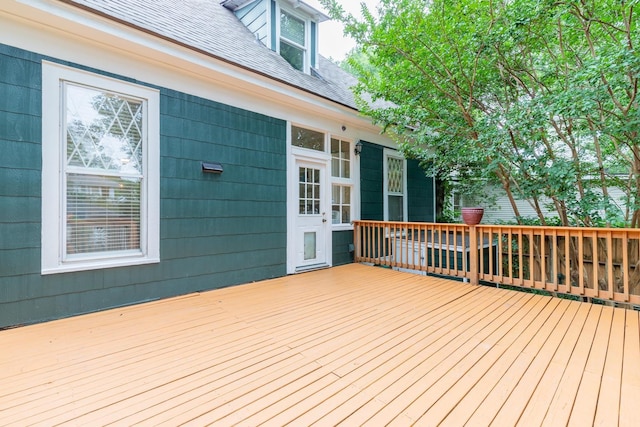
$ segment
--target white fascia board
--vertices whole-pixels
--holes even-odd
[[[0,2],[0,25],[3,29],[0,42],[34,52],[135,79],[144,82],[192,94],[223,103],[278,118],[306,123],[312,118],[314,123],[325,128],[331,126],[340,129],[343,125],[352,130],[343,136],[362,139],[390,146],[394,145],[388,137],[380,134],[380,128],[373,125],[369,119],[350,108],[204,54],[189,49],[81,9],[52,0],[11,0]]]

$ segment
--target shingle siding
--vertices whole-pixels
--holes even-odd
[[[157,264],[40,276],[41,194],[41,56],[0,44],[0,93],[11,93],[11,97],[0,96],[0,141],[4,150],[0,162],[0,326],[28,323],[202,290],[222,287],[286,274],[286,122],[171,90],[161,88],[161,133],[160,236],[161,262]],[[224,173],[220,175],[202,174],[200,161],[213,161],[223,163]]]
[[[414,160],[407,160],[407,181],[408,203],[408,221],[413,222],[435,222],[435,211],[434,202],[435,198],[434,189],[434,179],[425,175],[425,171],[420,166],[418,161]]]
[[[365,141],[360,156],[361,180],[361,218],[364,220],[383,220],[384,216],[384,212],[383,197],[384,193],[383,160],[383,147]]]
[[[384,147],[365,142],[360,156],[361,180],[361,219],[366,220],[384,220]],[[419,162],[414,160],[407,160],[407,197],[408,221],[431,222],[435,221],[433,178],[425,176],[424,170],[419,166]]]
[[[350,230],[346,231],[334,231],[332,235],[333,249],[332,257],[333,257],[332,261],[334,266],[346,264],[353,262],[353,254],[350,250],[353,243],[353,231]]]

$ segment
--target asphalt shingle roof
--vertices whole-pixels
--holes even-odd
[[[308,75],[291,67],[286,60],[256,40],[254,36],[231,11],[219,4],[218,0],[59,0],[65,3],[74,5],[205,54],[212,56],[332,101],[355,109],[356,105],[350,88],[357,80],[324,57],[320,57],[318,75]]]

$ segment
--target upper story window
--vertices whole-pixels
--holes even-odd
[[[284,10],[281,10],[280,19],[280,55],[295,68],[301,71],[305,71],[307,60],[306,36],[307,32],[307,23],[303,20]]]
[[[159,99],[158,92],[152,89],[61,66],[45,63],[43,69],[43,238],[42,273],[71,271],[155,262],[159,261]]]
[[[317,68],[318,27],[320,23],[331,19],[319,10],[302,1],[296,0],[222,0],[221,4],[226,8],[232,11],[249,30],[255,35],[256,39],[272,50],[279,53],[292,67],[305,73],[309,74],[312,68]]]

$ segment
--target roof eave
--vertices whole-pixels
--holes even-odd
[[[293,84],[289,81],[282,79],[273,76],[250,67],[244,66],[235,62],[207,51],[188,44],[124,20],[84,5],[79,4],[71,0],[58,0],[58,1],[93,14],[100,17],[127,27],[144,33],[200,54],[255,74],[296,89],[347,108],[354,111],[360,111],[352,106],[323,95],[298,85]]]

